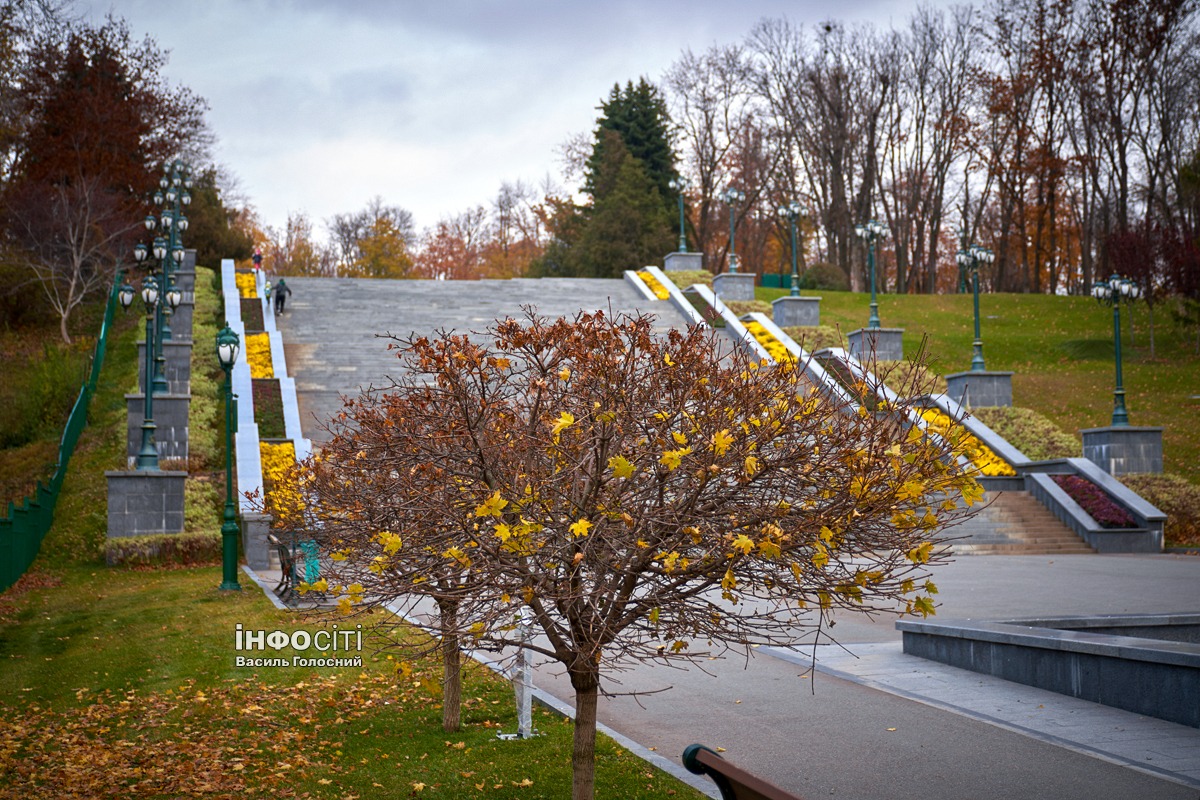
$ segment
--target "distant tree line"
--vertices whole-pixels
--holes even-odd
[[[683,172],[694,179],[691,233],[713,267],[723,259],[728,237],[717,195],[728,183],[740,186],[749,198],[739,210],[738,253],[768,272],[790,257],[776,207],[795,200],[805,209],[806,260],[835,265],[854,289],[864,286],[863,249],[853,233],[855,225],[875,217],[890,230],[882,258],[888,288],[903,292],[953,291],[958,279],[954,256],[962,238],[991,247],[998,257],[981,279],[995,291],[1080,292],[1115,270],[1193,296],[1200,292],[1200,194],[1195,177],[1200,165],[1200,39],[1195,2],[1174,0],[995,0],[980,7],[918,8],[903,26],[889,30],[827,22],[805,27],[782,19],[762,20],[741,43],[681,55],[663,81],[677,130]]]
[[[568,187],[506,182],[492,202],[446,218],[418,234],[407,211],[374,200],[363,213],[326,220],[330,244],[316,244],[311,222],[299,213],[273,239],[281,268],[320,274],[366,274],[395,277],[472,278],[524,275],[607,277],[660,260],[677,247],[679,184],[684,181],[687,241],[713,272],[727,268],[731,209],[720,197],[732,185],[747,196],[732,209],[741,269],[764,274],[790,271],[790,235],[777,207],[799,203],[800,270],[830,288],[865,289],[866,257],[854,226],[875,218],[889,231],[878,252],[881,290],[899,292],[953,292],[964,283],[954,255],[967,242],[991,247],[997,258],[980,269],[986,291],[1081,293],[1113,272],[1137,279],[1153,297],[1176,295],[1200,300],[1200,37],[1196,0],[989,0],[981,5],[940,10],[921,5],[899,26],[847,25],[831,20],[805,26],[783,18],[761,20],[740,42],[681,53],[657,84],[645,78],[616,85],[602,102],[594,130],[568,138],[561,151]],[[362,245],[377,237],[375,267],[364,267]]]

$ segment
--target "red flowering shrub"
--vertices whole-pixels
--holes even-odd
[[[1136,522],[1126,510],[1114,502],[1103,489],[1085,478],[1073,475],[1052,475],[1052,479],[1103,528],[1127,528],[1136,527]]]
[[[283,439],[286,435],[281,392],[278,379],[252,379],[255,420],[259,426],[259,437],[265,439]]]

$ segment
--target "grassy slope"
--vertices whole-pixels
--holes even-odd
[[[987,369],[1013,371],[1014,404],[1038,410],[1068,432],[1110,424],[1115,376],[1112,341],[1113,327],[1111,310],[1089,298],[998,294],[981,296],[981,330]],[[1149,337],[1150,315],[1144,303],[1122,308],[1123,379],[1131,425],[1163,426],[1165,471],[1182,475],[1193,483],[1200,483],[1200,441],[1190,420],[1200,407],[1192,397],[1200,393],[1200,357],[1194,353],[1194,339],[1171,326],[1163,310],[1156,310],[1155,358],[1150,357]],[[903,328],[905,353],[913,354],[926,334],[934,371],[944,374],[968,370],[972,353],[973,321],[971,295],[878,295],[882,326]],[[838,327],[845,333],[865,326],[868,312],[868,295],[855,293],[823,291],[806,293],[821,297],[821,324]],[[770,300],[787,292],[759,289],[758,298]],[[1134,333],[1130,341],[1130,317]]]

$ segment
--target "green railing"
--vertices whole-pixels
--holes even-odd
[[[89,406],[96,389],[107,347],[107,337],[113,321],[121,278],[119,274],[108,297],[103,321],[96,343],[88,378],[82,386],[67,421],[60,442],[56,467],[48,487],[39,480],[33,495],[24,497],[20,507],[10,501],[5,516],[0,518],[0,591],[7,589],[25,573],[39,552],[42,541],[53,523],[55,509],[71,456],[86,425]]]

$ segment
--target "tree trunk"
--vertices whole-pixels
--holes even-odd
[[[73,343],[69,334],[68,325],[68,314],[63,312],[60,316],[60,332],[62,340],[68,346]]]
[[[1153,304],[1148,302],[1147,305],[1149,316],[1149,328],[1150,356],[1152,360],[1156,357],[1155,350],[1155,332],[1154,327]]]
[[[572,800],[593,800],[595,779],[595,751],[599,670],[595,665],[588,665],[582,671],[570,670],[571,681],[576,695],[576,708],[574,726],[572,761],[573,776]]]
[[[458,636],[455,631],[457,604],[448,602],[444,603],[439,602],[441,633],[441,643],[443,666],[442,688],[443,692],[443,727],[445,732],[455,732],[460,729],[461,719],[461,655]]]

